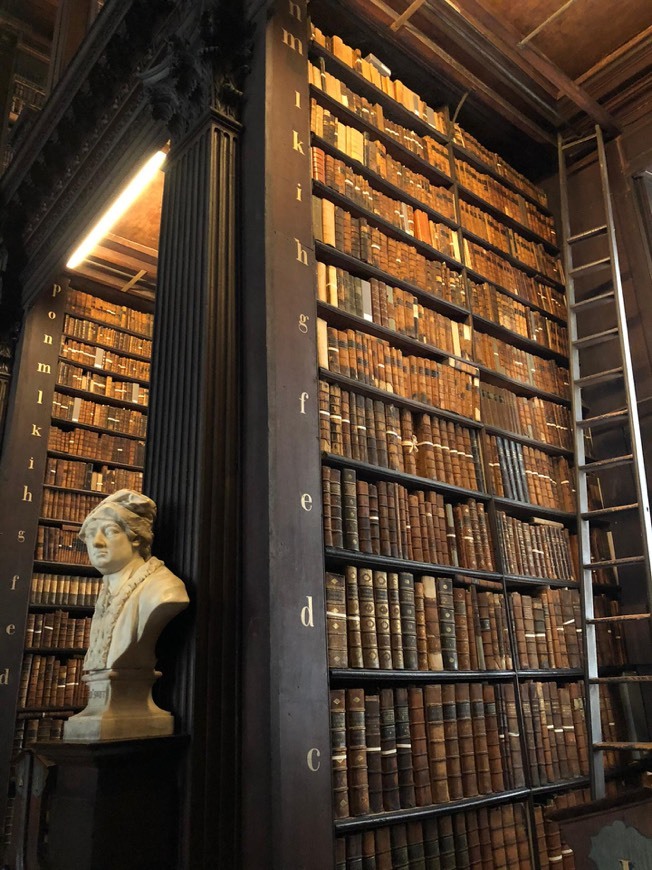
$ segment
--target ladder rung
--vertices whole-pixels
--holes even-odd
[[[585,275],[605,268],[611,264],[611,257],[605,257],[594,261],[592,261],[570,269],[570,275],[574,277],[580,275]]]
[[[620,676],[598,677],[591,678],[587,681],[592,684],[625,683],[639,683],[652,682],[652,675],[629,675],[625,674]]]
[[[582,337],[577,339],[572,342],[573,346],[580,349],[593,346],[613,339],[617,337],[619,333],[618,327],[614,327],[602,332]]]
[[[566,143],[562,143],[562,149],[566,150],[570,149],[579,145],[597,138],[595,133],[593,133],[578,139],[570,140]]]
[[[575,384],[581,388],[590,387],[615,380],[623,377],[624,371],[622,367],[618,367],[613,369],[607,370],[594,374],[581,377],[575,380]]]
[[[607,224],[598,226],[582,232],[569,236],[568,243],[571,244],[589,239],[597,236],[607,231]]]
[[[604,568],[625,566],[644,563],[645,557],[641,555],[638,556],[624,557],[592,562],[583,565],[584,569],[598,570]]]
[[[651,618],[652,614],[648,613],[642,613],[638,614],[623,614],[614,616],[593,618],[586,620],[588,624],[612,623],[629,621],[646,620]]]
[[[619,456],[593,462],[578,466],[579,470],[586,472],[593,472],[618,467],[629,463],[633,461],[633,454],[627,454],[625,455]]]
[[[616,425],[628,422],[628,412],[625,410],[618,410],[577,421],[578,428],[584,429],[599,428],[612,425]]]
[[[631,504],[614,506],[585,512],[581,514],[582,519],[587,520],[610,516],[617,513],[621,513],[638,509],[639,505],[638,503],[633,503]]]
[[[593,749],[633,750],[648,751],[652,751],[652,743],[646,742],[601,742],[593,744]]]
[[[576,312],[578,309],[585,310],[591,307],[607,303],[615,298],[614,290],[612,290],[587,298],[577,301],[571,305],[571,309]]]

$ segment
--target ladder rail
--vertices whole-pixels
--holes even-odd
[[[590,681],[598,677],[597,656],[597,635],[594,614],[592,571],[584,566],[590,562],[590,522],[582,517],[588,510],[588,491],[586,475],[577,473],[576,478],[577,495],[576,508],[578,539],[582,627],[585,640],[584,674],[587,735],[590,751],[589,763],[592,797],[596,799],[605,796],[605,779],[602,749],[595,750],[595,745],[602,742],[602,728],[600,714],[599,684]],[[571,235],[566,165],[562,137],[558,134],[558,155],[560,182],[564,271],[566,278],[566,295],[569,347],[569,359],[572,389],[571,393],[575,460],[576,468],[586,465],[584,431],[577,423],[582,417],[582,405],[579,358],[580,351],[575,343],[578,339],[575,306],[575,284],[573,276],[572,249],[568,241]]]

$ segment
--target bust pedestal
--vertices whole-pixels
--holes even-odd
[[[64,740],[69,741],[90,741],[165,736],[172,735],[174,728],[173,715],[161,709],[152,701],[152,685],[161,673],[150,669],[106,669],[85,674],[81,679],[88,684],[89,694],[88,703],[84,710],[68,719],[64,726]]]
[[[37,744],[34,750],[57,766],[49,804],[48,869],[53,870],[173,870],[177,866],[178,812],[178,773],[181,756],[188,738],[173,736],[159,738],[81,743],[54,742]]]

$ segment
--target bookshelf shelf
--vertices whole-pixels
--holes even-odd
[[[315,250],[319,260],[339,267],[353,274],[357,274],[366,278],[376,278],[384,283],[397,287],[413,294],[423,304],[458,320],[462,320],[468,317],[471,313],[469,309],[447,301],[436,296],[409,282],[366,262],[340,251],[336,248],[315,240]]]
[[[108,328],[114,329],[122,333],[150,341],[152,340],[152,334],[136,331],[123,327],[102,319],[68,310],[67,314],[68,317],[92,323]],[[66,337],[76,338],[78,340],[93,344],[93,341],[79,336],[75,336],[65,332]],[[121,354],[125,352],[110,346],[107,348],[116,353]],[[149,361],[149,357],[143,357],[144,361]]]
[[[552,349],[546,345],[540,344],[528,337],[513,331],[480,315],[473,313],[473,320],[474,330],[499,338],[510,344],[547,359],[552,359],[568,366],[568,356]]]
[[[55,491],[86,495],[93,495],[103,499],[109,492],[100,492],[95,490],[62,486],[45,483],[44,488]],[[53,521],[57,522],[60,520],[55,520]],[[66,520],[62,520],[63,522],[67,522]],[[79,525],[81,523],[75,523]]]
[[[63,603],[37,603],[29,602],[29,610],[36,613],[41,612],[49,612],[63,610],[72,613],[77,613],[81,615],[89,615],[93,613],[94,605],[65,604]]]
[[[556,681],[583,679],[584,671],[580,668],[556,669],[552,668],[546,669],[523,669],[517,668],[516,671],[520,679],[526,680],[545,681],[555,680]]]
[[[484,430],[489,434],[507,438],[525,445],[531,446],[544,452],[569,458],[573,456],[573,452],[571,450],[534,439],[527,436],[485,423]]]
[[[320,368],[319,377],[332,383],[336,383],[355,392],[392,403],[398,406],[408,408],[418,412],[427,413],[472,428],[481,428],[481,423],[466,417],[423,403],[408,399],[336,373]]]
[[[409,150],[391,136],[358,115],[317,87],[310,85],[310,94],[317,102],[336,116],[344,123],[366,133],[386,146],[389,153],[406,166],[424,175],[434,183],[446,186],[452,186],[453,182],[451,175],[445,173],[430,164],[413,152]]]
[[[576,520],[576,513],[536,505],[500,497],[494,497],[494,502],[497,507],[503,509],[511,515],[519,517],[529,517],[536,516],[550,519],[566,523],[574,523]]]
[[[552,795],[558,792],[579,788],[587,788],[590,784],[590,778],[586,776],[571,779],[558,781],[553,783],[532,787],[531,791],[534,798]]]
[[[413,207],[426,212],[433,221],[448,225],[451,229],[459,230],[459,222],[454,218],[441,213],[409,194],[408,192],[388,181],[364,164],[339,149],[317,134],[312,133],[311,140],[312,144],[341,162],[345,163],[366,179],[376,189],[394,199],[405,202]]]
[[[134,471],[143,471],[143,466],[127,464],[110,459],[106,459],[56,450],[48,449],[48,455],[56,458],[60,458],[89,463],[95,465],[106,465],[112,468],[117,468]]]
[[[580,589],[579,583],[573,581],[548,578],[539,578],[522,575],[505,574],[505,580],[508,588],[514,588],[530,586],[535,587],[567,588],[574,589]]]
[[[29,653],[47,655],[53,655],[57,657],[61,657],[85,655],[86,651],[86,647],[77,647],[63,648],[59,647],[55,648],[45,647],[35,647],[25,646],[25,652]]]
[[[108,428],[66,419],[53,416],[52,423],[59,427],[63,426],[67,426],[71,428],[81,428],[107,435],[114,435],[141,441],[144,441],[145,436],[133,434],[121,430],[111,429]]]
[[[63,574],[68,574],[98,578],[99,575],[95,568],[89,564],[81,564],[51,561],[45,560],[34,560],[34,567],[40,571]]]
[[[525,263],[506,251],[462,224],[460,229],[464,238],[495,254],[502,259],[521,271],[557,289],[563,289],[563,285],[531,265]]]
[[[331,453],[322,454],[322,461],[327,465],[334,467],[349,467],[365,475],[378,479],[390,480],[403,483],[407,486],[427,489],[447,495],[462,498],[473,498],[480,501],[488,501],[491,497],[485,492],[458,487],[442,482],[409,474],[380,466],[374,465]]]
[[[146,415],[148,410],[147,405],[136,402],[130,400],[111,397],[95,392],[80,389],[63,384],[57,382],[57,392],[73,397],[77,397],[99,403],[119,408],[129,407],[137,410]]]
[[[560,324],[565,324],[565,318],[550,311],[548,309],[520,295],[516,292],[506,287],[487,277],[480,272],[470,266],[466,266],[466,272],[469,277],[474,280],[481,283],[487,283],[491,285],[502,293],[528,307],[541,313]]]
[[[368,830],[383,825],[388,825],[402,823],[408,821],[431,818],[441,815],[446,815],[470,809],[493,806],[503,803],[526,799],[530,793],[530,789],[522,788],[453,801],[442,804],[390,811],[381,813],[335,820],[334,825],[337,834]]]
[[[41,516],[39,519],[39,525],[59,526],[61,525],[81,527],[81,523],[77,521],[59,518],[54,518],[45,516]],[[49,489],[55,489],[59,491],[64,489],[60,487],[52,487],[48,486]],[[74,490],[64,490],[68,492],[81,492]],[[85,495],[87,491],[83,491]]]
[[[71,333],[64,331],[63,336],[66,339],[70,339],[81,342],[99,349],[108,351],[120,356],[122,356],[139,361],[150,363],[150,357],[133,353],[129,351],[121,349],[117,349],[110,345],[96,341],[92,339],[84,337],[76,336]],[[70,361],[67,357],[58,357]]]
[[[313,181],[313,191],[321,197],[328,199],[338,206],[346,210],[356,217],[363,218],[369,223],[375,226],[386,235],[414,247],[428,259],[443,262],[455,270],[462,271],[464,265],[452,256],[437,249],[404,231],[395,224],[358,204],[331,188],[317,181]]]
[[[426,343],[400,332],[395,331],[374,322],[350,313],[324,302],[318,302],[318,311],[330,325],[344,329],[356,329],[386,340],[392,345],[405,349],[408,353],[420,356],[427,356],[439,360],[453,359],[468,365],[476,365],[472,360],[455,354]]]
[[[419,562],[329,547],[325,547],[325,554],[327,563],[343,565],[349,564],[389,570],[413,572],[431,575],[446,575],[451,576],[458,575],[478,579],[478,588],[482,586],[481,580],[500,581],[502,575],[496,572],[469,569],[456,566]],[[496,591],[495,581],[489,588],[493,591]]]
[[[40,716],[44,714],[61,714],[65,713],[72,714],[80,711],[84,709],[84,705],[69,705],[65,706],[26,707],[19,707],[17,710],[17,715],[26,716],[30,715],[35,716]]]
[[[515,675],[515,670],[465,670],[451,671],[389,670],[357,668],[330,669],[331,685],[349,685],[370,684],[377,685],[447,683],[457,682],[498,681],[512,680]]]

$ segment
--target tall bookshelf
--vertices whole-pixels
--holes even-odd
[[[434,109],[392,76],[377,57],[363,58],[337,36],[312,28],[309,55],[313,232],[316,272],[320,445],[322,459],[325,585],[336,868],[426,866],[478,866],[489,849],[495,866],[543,867],[573,858],[543,811],[590,799],[583,644],[575,534],[575,502],[564,289],[553,222],[543,193],[454,123],[445,107]],[[605,569],[594,573],[596,605],[602,615],[618,614],[617,575]],[[603,720],[615,739],[626,734],[626,712],[618,696],[604,692]],[[627,654],[620,634],[605,629],[601,639],[607,665],[622,668]],[[594,531],[595,556],[611,549],[607,528]],[[613,752],[605,759],[615,777],[623,760]],[[593,505],[600,505],[599,486],[592,487]]]
[[[65,720],[85,706],[85,685],[81,682],[83,660],[88,644],[93,606],[102,583],[77,535],[87,513],[107,495],[121,488],[142,489],[153,318],[151,305],[138,300],[131,304],[127,296],[75,276],[62,285],[61,332],[57,355],[50,367],[53,377],[51,415],[42,444],[44,475],[40,492],[34,490],[32,500],[37,517],[33,567],[26,606],[23,657],[14,702],[3,714],[11,717],[15,711],[14,755],[37,741],[62,739]],[[11,836],[11,802],[6,822],[6,840]]]

